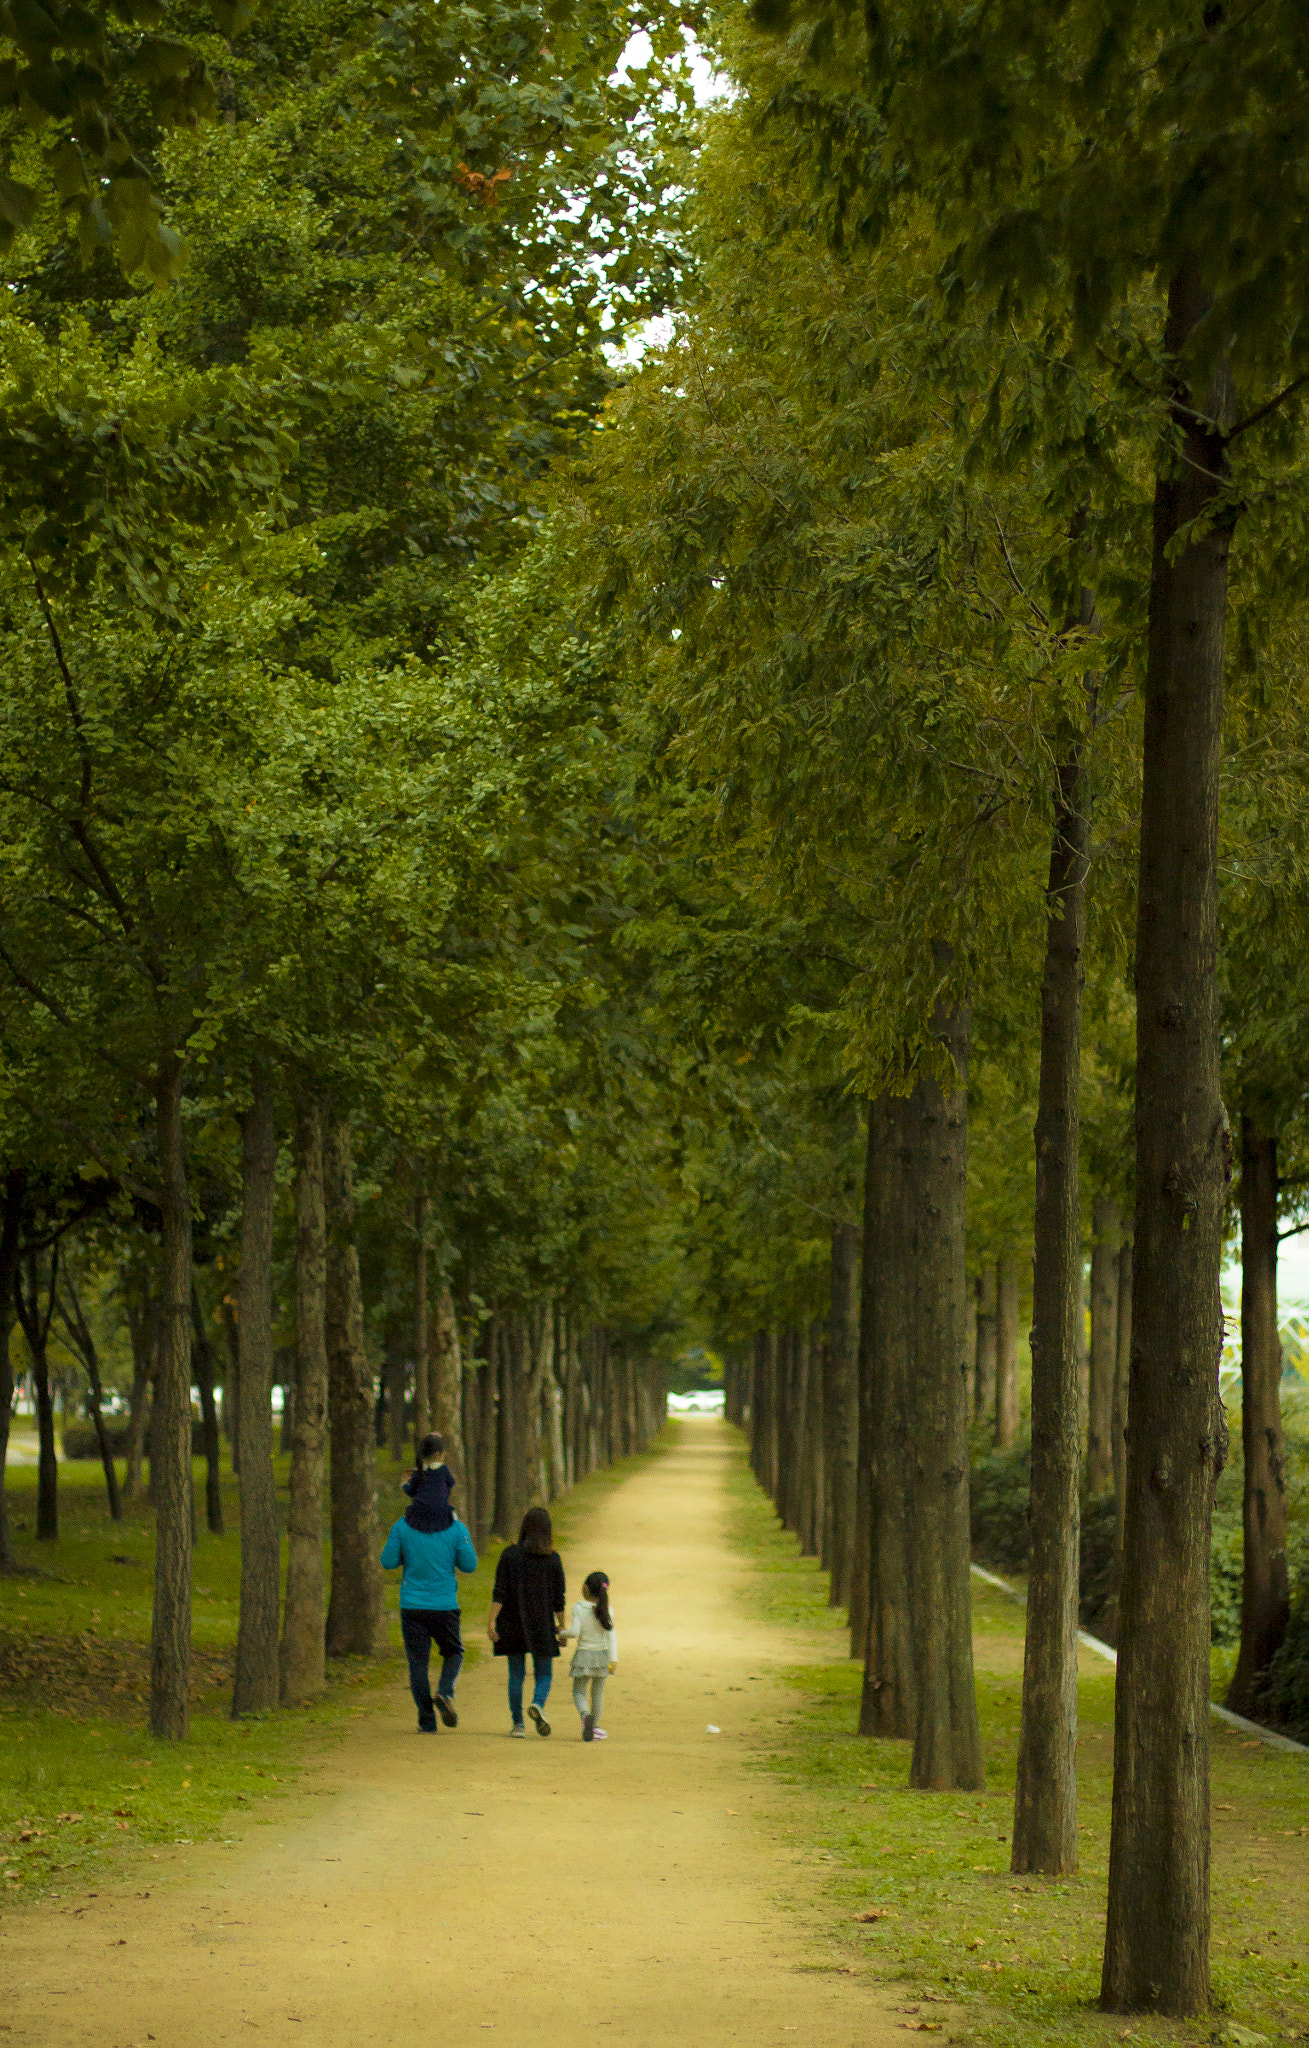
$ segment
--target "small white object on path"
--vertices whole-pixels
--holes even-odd
[[[713,1734],[717,1734],[722,1732],[720,1728],[714,1724],[707,1724],[707,1728],[706,1732]]]

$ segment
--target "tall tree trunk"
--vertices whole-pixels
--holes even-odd
[[[1022,1706],[1011,1861],[1012,1871],[1060,1874],[1077,1870],[1077,1646],[1080,1519],[1080,1432],[1076,1330],[1081,1259],[1079,1169],[1081,1023],[1090,826],[1080,745],[1074,744],[1060,765],[1047,892],[1047,937],[1043,977],[1038,1111],[1034,1135],[1036,1172],[1031,1417],[1032,1465],[1030,1499],[1031,1559],[1028,1586]]]
[[[766,1467],[767,1360],[765,1355],[770,1334],[761,1330],[754,1335],[751,1372],[752,1376],[750,1403],[750,1458],[751,1468],[759,1484],[763,1486]]]
[[[1013,1444],[1018,1420],[1017,1355],[1018,1331],[1018,1272],[1012,1259],[1000,1258],[996,1267],[996,1372],[995,1439],[997,1447],[1006,1448]]]
[[[1117,1327],[1112,1449],[1116,1506],[1115,1527],[1115,1582],[1114,1603],[1116,1612],[1118,1585],[1120,1581],[1126,1486],[1126,1440],[1132,1333],[1133,1291],[1133,1242],[1128,1236],[1120,1246],[1117,1297]]]
[[[61,1306],[60,1313],[68,1338],[80,1357],[88,1377],[88,1409],[95,1431],[105,1482],[107,1499],[111,1521],[122,1520],[122,1507],[112,1451],[103,1412],[103,1386],[98,1353],[93,1336],[84,1316],[75,1286],[70,1275],[65,1282],[69,1306]]]
[[[431,1413],[430,1427],[443,1437],[444,1457],[457,1478],[464,1479],[465,1461],[462,1431],[462,1366],[457,1322],[452,1293],[447,1281],[443,1278],[437,1291],[434,1315],[429,1316],[428,1391]]]
[[[151,1651],[151,1732],[162,1739],[185,1740],[189,1732],[190,1656],[193,1522],[190,1334],[193,1275],[190,1197],[182,1127],[183,1061],[170,1051],[161,1058],[156,1081],[156,1127],[162,1230],[155,1385],[150,1434],[151,1481],[156,1514],[156,1546]]]
[[[806,1355],[806,1420],[805,1435],[806,1453],[801,1522],[802,1550],[807,1555],[821,1556],[825,1506],[825,1451],[824,1428],[823,1344],[819,1329],[807,1324],[803,1338]]]
[[[215,1384],[212,1346],[205,1328],[198,1291],[192,1286],[192,1331],[193,1367],[200,1395],[206,1462],[206,1519],[209,1532],[221,1536],[224,1532],[220,1472],[221,1439],[215,1397]]]
[[[1087,1274],[1084,1253],[1078,1269],[1079,1293],[1077,1316],[1078,1369],[1078,1407],[1082,1428],[1084,1449],[1089,1411],[1090,1385],[1090,1351],[1087,1309]]]
[[[989,1261],[975,1282],[975,1331],[973,1417],[980,1425],[990,1424],[994,1431],[997,1383],[996,1270],[995,1263]]]
[[[489,1321],[483,1325],[483,1358],[478,1373],[479,1411],[475,1546],[480,1554],[485,1547],[493,1527],[497,1480],[499,1397],[498,1375],[494,1347],[490,1341],[494,1325]]]
[[[32,1375],[36,1398],[38,1430],[38,1480],[36,1534],[38,1541],[53,1541],[58,1539],[58,1470],[53,1397],[49,1371],[46,1330],[42,1328],[35,1261],[34,1257],[28,1260],[30,1280],[30,1313],[25,1310],[20,1293],[20,1315],[32,1362]]]
[[[517,1428],[515,1376],[506,1320],[497,1317],[493,1325],[493,1356],[496,1362],[498,1382],[496,1487],[494,1526],[504,1542],[515,1540],[522,1510],[520,1481],[521,1447]]]
[[[1113,1482],[1112,1417],[1117,1345],[1117,1297],[1118,1257],[1121,1241],[1121,1223],[1117,1203],[1110,1197],[1098,1196],[1093,1203],[1093,1238],[1091,1260],[1091,1315],[1087,1423],[1087,1491],[1094,1496],[1108,1491]]]
[[[233,1475],[240,1477],[240,1349],[236,1315],[232,1299],[225,1286],[220,1303],[220,1310],[228,1356],[224,1403],[226,1409],[228,1390],[231,1395],[231,1461]]]
[[[252,1104],[242,1117],[242,1211],[238,1311],[242,1395],[241,1416],[240,1528],[241,1550],[240,1606],[232,1704],[232,1717],[271,1710],[278,1702],[279,1538],[273,1469],[272,1390],[274,1365],[272,1323],[272,1257],[277,1151],[274,1086],[263,1061],[255,1061],[251,1068]]]
[[[373,1412],[373,1377],[365,1349],[357,1247],[349,1121],[337,1112],[324,1116],[324,1186],[327,1227],[326,1318],[329,1377],[331,1576],[325,1646],[329,1656],[375,1655],[385,1642],[376,1506],[376,1453]]]
[[[131,1291],[127,1296],[127,1319],[133,1358],[133,1383],[130,1397],[128,1430],[122,1496],[124,1502],[133,1500],[141,1487],[143,1450],[157,1349],[158,1331],[157,1303],[152,1299],[148,1278],[143,1273],[140,1304],[133,1310]]]
[[[1284,1637],[1289,1619],[1285,1466],[1280,1400],[1281,1356],[1277,1293],[1278,1231],[1277,1137],[1263,1104],[1250,1097],[1242,1114],[1240,1203],[1242,1275],[1241,1309],[1244,1563],[1240,1650],[1226,1704],[1246,1716],[1258,1710],[1260,1682]]]
[[[1136,955],[1137,1138],[1134,1305],[1124,1562],[1116,1686],[1114,1789],[1102,2005],[1112,2011],[1204,2012],[1209,2000],[1209,1554],[1214,1487],[1225,1453],[1226,1427],[1216,1385],[1221,1343],[1219,1276],[1231,1144],[1218,1078],[1217,839],[1229,522],[1224,510],[1225,444],[1228,377],[1220,361],[1205,390],[1191,391],[1180,363],[1172,423],[1179,445],[1156,484],[1146,679]],[[1188,264],[1170,283],[1165,349],[1174,362],[1210,309],[1197,264]]]
[[[908,1124],[915,1111],[911,1097],[884,1097],[870,1105],[868,1169],[865,1188],[863,1251],[865,1301],[872,1305],[861,1341],[865,1356],[861,1400],[866,1411],[867,1623],[859,1733],[870,1736],[911,1740],[917,1725],[917,1684],[913,1641],[911,1575],[912,1568],[913,1456],[910,1399],[913,1347],[914,1266],[906,1170],[909,1153]]]
[[[940,1004],[933,1020],[933,1036],[952,1059],[956,1077],[946,1088],[934,1077],[920,1076],[910,1103],[911,1161],[907,1203],[914,1235],[913,1371],[909,1391],[913,1460],[912,1571],[911,1588],[917,1715],[910,1784],[923,1789],[981,1789],[983,1774],[972,1652],[968,1463],[963,1378],[967,1357],[965,1235],[968,1015],[965,1006]]]
[[[391,1465],[401,1465],[405,1456],[405,1407],[408,1371],[402,1327],[394,1319],[389,1317],[386,1330],[383,1375],[386,1396],[387,1450]]]
[[[429,1203],[426,1191],[420,1191],[415,1200],[414,1365],[414,1400],[413,1409],[415,1449],[431,1428],[430,1412],[429,1350],[430,1346],[428,1254],[427,1237]]]
[[[27,1176],[22,1168],[11,1168],[4,1174],[3,1207],[0,1211],[0,1572],[11,1572],[15,1568],[9,1524],[6,1481],[6,1462],[14,1394],[14,1379],[9,1345],[16,1304],[21,1238],[21,1223]]]
[[[322,1112],[315,1103],[303,1098],[297,1104],[295,1144],[296,1244],[296,1392],[288,1516],[288,1557],[282,1639],[278,1658],[282,1702],[293,1703],[317,1695],[325,1685],[325,1577],[323,1491],[328,1413],[328,1360],[326,1340],[326,1242]]]
[[[777,1513],[784,1526],[794,1530],[797,1526],[796,1500],[798,1469],[802,1454],[803,1411],[797,1412],[798,1351],[798,1334],[794,1326],[787,1325],[780,1337],[777,1358],[778,1411],[777,1446],[777,1470],[774,1497]]]
[[[871,1512],[872,1471],[877,1430],[881,1428],[873,1382],[872,1352],[881,1309],[877,1291],[883,1274],[876,1233],[880,1228],[880,1213],[875,1206],[875,1185],[884,1168],[880,1148],[885,1142],[880,1103],[871,1099],[867,1105],[858,1332],[855,1364],[857,1424],[851,1566],[848,1599],[849,1655],[865,1663],[865,1685],[870,1651],[870,1569],[873,1539]]]
[[[1129,1235],[1121,1243],[1118,1260],[1116,1355],[1112,1427],[1112,1450],[1115,1509],[1112,1565],[1109,1594],[1097,1630],[1105,1642],[1117,1644],[1122,1577],[1126,1484],[1126,1443],[1132,1319],[1132,1243]]]

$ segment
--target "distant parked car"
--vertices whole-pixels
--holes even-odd
[[[710,1388],[682,1394],[673,1393],[668,1396],[668,1408],[671,1413],[723,1414],[725,1395],[723,1388]]]

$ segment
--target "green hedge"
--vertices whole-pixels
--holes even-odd
[[[1293,1600],[1287,1633],[1260,1688],[1260,1718],[1300,1740],[1309,1742],[1309,1571],[1301,1577]]]
[[[1005,1451],[994,1451],[973,1465],[970,1476],[971,1540],[976,1561],[994,1571],[1026,1573],[1029,1563],[1028,1499],[1030,1486],[1030,1443],[1024,1439]],[[1211,1632],[1214,1643],[1225,1644],[1239,1640],[1242,1584],[1242,1541],[1239,1471],[1234,1485],[1226,1473],[1215,1510],[1211,1595]],[[1083,1625],[1092,1628],[1104,1617],[1112,1590],[1115,1501],[1111,1493],[1082,1500],[1079,1581],[1079,1613]]]
[[[94,1424],[87,1419],[69,1422],[64,1429],[62,1440],[64,1457],[69,1460],[98,1460],[100,1456],[99,1445]],[[112,1455],[118,1458],[127,1457],[131,1420],[123,1416],[105,1417],[105,1427]],[[200,1419],[192,1417],[192,1456],[204,1456],[203,1424]],[[148,1458],[148,1424],[144,1452]]]

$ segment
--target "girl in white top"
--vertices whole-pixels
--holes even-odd
[[[606,1740],[606,1732],[598,1726],[607,1674],[615,1672],[617,1660],[616,1630],[608,1602],[608,1575],[598,1571],[590,1574],[583,1584],[584,1599],[575,1603],[568,1635],[576,1638],[576,1646],[570,1667],[574,1701],[582,1721],[583,1741]]]

